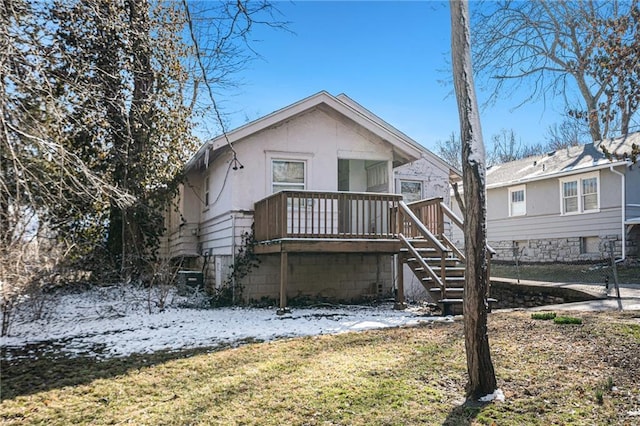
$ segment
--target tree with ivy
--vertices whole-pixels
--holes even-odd
[[[0,142],[0,233],[4,239],[16,234],[29,223],[37,223],[41,237],[67,242],[72,258],[87,263],[81,267],[109,268],[112,264],[124,278],[141,273],[147,261],[152,260],[163,228],[162,211],[177,185],[182,166],[200,142],[192,136],[194,127],[206,114],[218,117],[223,131],[221,115],[213,97],[216,88],[233,83],[233,74],[255,54],[247,45],[250,29],[257,24],[273,25],[272,6],[266,2],[152,2],[148,0],[81,0],[35,3],[24,0],[10,0],[3,2],[0,68],[2,127]]]

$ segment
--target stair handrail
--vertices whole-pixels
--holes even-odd
[[[461,229],[464,230],[463,220],[458,217],[444,202],[441,202],[440,205],[443,211],[448,218],[456,225]],[[487,243],[486,248],[492,257],[497,252]]]
[[[450,249],[462,262],[466,262],[466,258],[464,254],[462,252],[446,235],[442,235],[442,237],[441,237],[445,243]]]
[[[398,204],[402,212],[402,214],[407,216],[413,224],[418,230],[430,243],[434,245],[437,250],[442,254],[449,251],[446,246],[443,245],[426,227],[409,208],[403,201],[399,201]]]
[[[399,238],[420,265],[429,275],[432,279],[438,286],[442,293],[446,290],[443,282],[439,276],[435,272],[426,262],[422,256],[415,248],[407,238],[401,233],[398,233]]]

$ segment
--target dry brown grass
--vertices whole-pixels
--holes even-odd
[[[166,353],[105,361],[57,358],[3,362],[0,418],[3,424],[179,424],[334,425],[338,424],[373,425],[449,424],[544,425],[640,424],[640,416],[633,416],[640,408],[640,313],[573,313],[584,321],[581,325],[561,325],[532,319],[529,312],[491,313],[489,323],[491,344],[499,385],[506,395],[506,402],[483,405],[464,404],[465,367],[462,322],[304,338],[267,343],[251,343],[239,348],[196,353]]]

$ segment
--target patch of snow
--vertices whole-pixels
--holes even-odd
[[[10,336],[2,339],[3,348],[20,348],[32,344],[53,345],[59,350],[72,355],[85,355],[101,358],[124,356],[136,353],[149,353],[161,350],[180,350],[205,347],[232,346],[248,341],[269,341],[280,338],[339,333],[391,327],[408,326],[434,321],[451,322],[452,318],[420,316],[418,312],[393,310],[391,303],[374,307],[348,306],[292,309],[291,313],[281,316],[276,315],[276,308],[241,308],[235,307],[211,309],[187,308],[188,302],[174,294],[168,295],[166,308],[160,311],[146,290],[128,286],[95,288],[78,294],[56,294],[49,301],[50,309],[42,319],[32,320],[26,311],[19,311],[15,321],[10,330]]]
[[[505,401],[505,397],[503,392],[501,389],[497,389],[492,393],[484,396],[480,398],[479,399],[480,402],[489,402],[494,401],[503,402]]]

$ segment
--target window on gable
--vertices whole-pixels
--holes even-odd
[[[272,160],[272,192],[275,193],[284,190],[305,190],[305,161],[285,160]]]
[[[210,199],[210,192],[209,188],[210,184],[210,179],[208,175],[205,179],[204,186],[204,205],[206,209],[209,205]]]
[[[519,186],[517,187],[509,188],[509,216],[518,216],[526,214],[526,201],[525,186]]]
[[[562,179],[561,184],[562,214],[580,213],[585,212],[594,211],[599,209],[599,175],[596,173],[578,177]]]
[[[404,202],[409,203],[423,199],[422,198],[422,182],[418,181],[410,181],[400,180],[400,193],[402,194]]]

